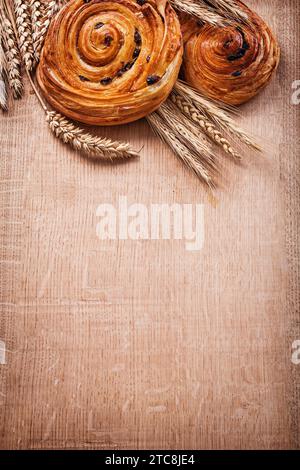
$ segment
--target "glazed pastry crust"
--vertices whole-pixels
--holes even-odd
[[[253,12],[240,1],[240,6],[247,12],[249,20],[247,24],[236,22],[225,27],[216,27],[208,24],[200,25],[188,16],[181,16],[182,31],[184,40],[184,52],[183,71],[185,80],[198,90],[207,96],[230,105],[239,105],[249,100],[268,84],[279,63],[280,51],[278,44],[272,32],[268,26],[257,14]]]
[[[180,25],[178,17],[166,0],[92,0],[88,2],[83,0],[71,0],[56,16],[50,26],[46,39],[37,73],[37,80],[46,100],[58,111],[70,118],[87,124],[104,126],[121,124],[137,120],[154,111],[167,98],[173,87],[178,75],[182,60],[183,49]]]

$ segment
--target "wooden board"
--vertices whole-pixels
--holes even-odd
[[[282,60],[276,79],[258,98],[242,108],[242,121],[249,131],[264,139],[268,150],[266,159],[252,158],[243,168],[224,161],[226,185],[214,206],[197,180],[151,132],[144,121],[104,132],[114,138],[130,140],[137,149],[143,146],[141,159],[117,166],[95,164],[77,156],[50,135],[41,110],[27,85],[26,99],[16,103],[7,117],[1,117],[1,185],[0,198],[1,220],[1,300],[0,340],[6,344],[6,364],[0,365],[0,448],[27,449],[49,448],[116,449],[214,449],[295,448],[299,446],[299,367],[291,363],[291,342],[300,338],[299,311],[299,107],[291,105],[292,82],[299,78],[299,23],[300,3],[296,0],[249,1],[272,26],[282,46]],[[101,241],[96,237],[97,206],[104,202],[117,204],[119,196],[126,196],[129,203],[203,203],[205,216],[205,243],[201,252],[186,252],[183,241]]]

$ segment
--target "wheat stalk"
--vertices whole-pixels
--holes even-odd
[[[0,30],[0,106],[3,111],[7,111],[8,109],[7,96],[7,63],[5,53],[2,44],[2,27]]]
[[[209,186],[210,188],[214,188],[215,184],[209,172],[199,160],[199,157],[192,152],[178,139],[178,135],[173,131],[169,127],[165,120],[160,117],[158,113],[155,112],[146,117],[149,123],[155,134],[163,140],[184,163],[196,174],[196,176]]]
[[[209,170],[201,160],[199,153],[190,148],[188,148],[186,144],[180,140],[178,132],[170,127],[168,122],[156,112],[155,112],[147,116],[147,120],[155,134],[172,149],[176,156],[180,158],[183,162],[186,165],[195,173],[197,177],[205,183],[211,189],[215,188],[215,182]]]
[[[27,70],[32,70],[34,63],[34,54],[32,32],[32,28],[30,10],[29,0],[14,0],[14,6],[16,22],[16,25],[18,33],[19,46],[21,55]],[[6,4],[8,7],[8,3],[6,0]]]
[[[21,74],[21,65],[20,58],[17,41],[12,24],[3,8],[0,8],[0,17],[2,25],[2,36],[3,46],[6,58],[7,64],[7,78],[9,86],[12,91],[14,99],[17,99],[21,97],[23,93],[23,86]]]
[[[35,57],[38,62],[40,57],[41,52],[47,32],[51,21],[56,12],[62,7],[62,3],[57,0],[54,0],[49,2],[44,11],[43,14],[39,15],[40,18],[39,23],[33,35],[34,45]],[[34,1],[34,3],[40,3],[35,1]],[[42,13],[41,9],[39,12]]]
[[[70,121],[60,114],[54,111],[47,111],[47,121],[51,130],[56,137],[60,139],[63,143],[71,145],[75,150],[84,152],[86,154],[97,159],[109,159],[111,160],[123,158],[129,158],[138,156],[137,152],[132,150],[128,143],[114,142],[109,139],[99,137],[86,132],[81,128]]]
[[[201,115],[207,116],[208,119],[217,126],[229,134],[239,142],[257,151],[261,151],[260,146],[254,141],[252,137],[247,134],[231,117],[227,112],[211,100],[204,97],[197,91],[192,88],[185,83],[179,80],[178,79],[173,90],[174,94],[181,97],[200,112]]]

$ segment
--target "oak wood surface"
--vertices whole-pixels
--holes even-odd
[[[294,46],[299,40],[299,2],[295,0],[248,0],[247,4],[256,8],[274,29],[282,48],[282,60],[277,76],[261,95],[242,108],[241,122],[264,143],[267,156],[247,158],[243,167],[224,161],[224,190],[217,193],[217,203],[213,204],[198,181],[151,132],[145,121],[104,131],[105,136],[131,141],[135,148],[143,147],[140,159],[121,165],[98,165],[76,155],[50,135],[42,112],[27,83],[25,99],[14,104],[7,117],[0,116],[1,154],[0,206],[1,214],[1,299],[0,338],[6,345],[6,365],[0,365],[0,447],[19,449],[57,448],[152,449],[296,448],[299,444],[299,366],[291,365],[291,342],[299,338],[299,173],[298,152],[299,107],[291,105],[292,82],[299,78],[299,55]],[[96,235],[96,207],[103,202],[117,204],[119,196],[127,196],[129,203],[203,203],[205,207],[205,243],[201,252],[186,252],[183,241],[100,241]]]

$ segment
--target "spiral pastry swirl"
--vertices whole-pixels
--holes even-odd
[[[37,73],[37,80],[46,99],[55,109],[72,119],[91,125],[117,125],[137,120],[154,111],[168,96],[177,78],[182,60],[183,47],[179,19],[167,0],[70,0],[51,23],[46,39]]]
[[[248,14],[248,23],[231,22],[225,27],[218,27],[207,24],[199,24],[189,17],[185,16],[181,17],[182,30],[184,43],[184,59],[183,64],[184,76],[187,82],[209,97],[231,105],[239,105],[254,97],[260,90],[266,86],[279,63],[280,50],[276,40],[269,27],[261,18],[238,0],[239,6]]]

